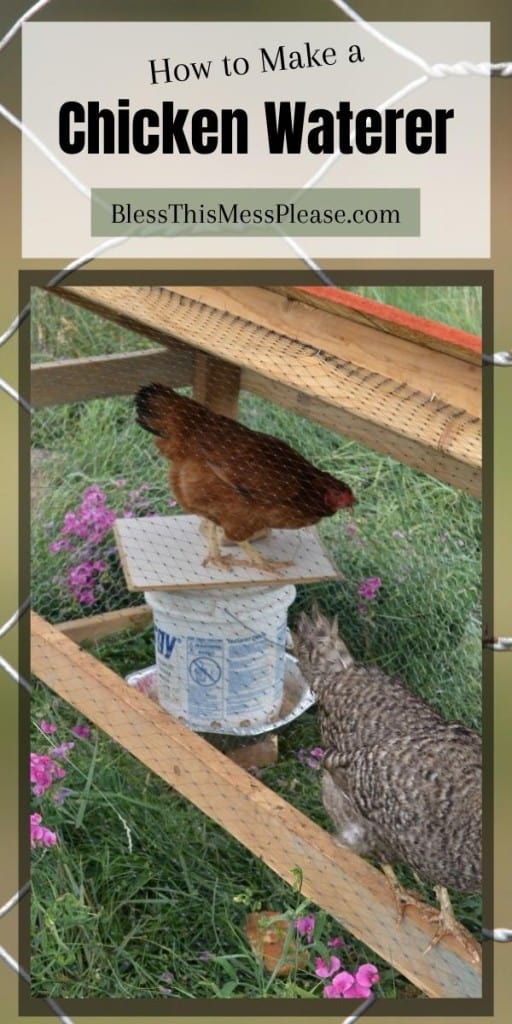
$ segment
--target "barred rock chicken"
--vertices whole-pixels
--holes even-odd
[[[379,667],[367,667],[354,661],[338,633],[337,622],[330,623],[315,609],[313,621],[303,614],[299,618],[294,645],[300,667],[317,699],[322,739],[326,752],[323,762],[322,794],[324,806],[336,827],[338,841],[361,855],[372,855],[380,861],[402,909],[419,901],[400,886],[390,865],[398,863],[409,864],[421,879],[434,884],[441,912],[432,911],[439,924],[431,946],[447,933],[455,933],[476,960],[478,945],[454,917],[446,887],[471,895],[481,890],[481,742],[479,736],[458,722],[448,722],[420,698],[409,691],[397,677],[389,678]]]
[[[272,528],[294,529],[315,524],[322,518],[353,504],[355,500],[350,488],[342,481],[315,467],[286,443],[270,435],[254,431],[166,387],[153,383],[140,389],[136,396],[137,421],[140,425],[157,436],[156,444],[162,454],[171,460],[170,481],[175,495],[184,510],[205,517],[208,522],[209,557],[204,561],[221,566],[246,564],[220,552],[217,528],[222,527],[226,539],[240,545],[252,563],[262,570],[274,573],[287,563],[265,560],[249,541]]]

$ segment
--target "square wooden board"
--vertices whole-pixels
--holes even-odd
[[[201,518],[191,515],[117,519],[114,524],[114,531],[127,584],[129,591],[136,591],[235,586],[274,585],[281,583],[304,583],[343,577],[328,555],[315,527],[309,527],[298,530],[274,530],[268,538],[254,542],[256,549],[271,560],[291,560],[293,565],[280,569],[275,575],[259,570],[252,564],[227,568],[201,564],[207,553],[207,541],[200,531]],[[246,559],[245,553],[237,546],[222,549],[238,558]]]

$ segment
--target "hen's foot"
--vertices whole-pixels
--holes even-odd
[[[438,922],[438,926],[435,934],[425,950],[425,954],[432,949],[445,935],[453,935],[469,955],[473,962],[479,963],[481,959],[481,949],[479,943],[455,917],[449,896],[445,886],[434,886],[441,910],[434,912]]]
[[[209,520],[200,526],[202,531],[206,533],[208,540],[208,555],[203,561],[203,567],[209,564],[224,569],[230,569],[236,566],[247,567],[253,566],[259,570],[276,576],[281,574],[281,570],[295,563],[291,561],[274,561],[265,558],[252,545],[248,540],[234,542],[247,554],[247,559],[238,559],[230,554],[222,554],[220,548],[220,539],[222,535],[222,530]],[[269,531],[261,531],[261,535],[265,536]]]
[[[221,555],[220,553],[209,555],[203,559],[202,564],[203,566],[212,565],[224,569],[230,569],[234,566],[240,564],[240,561],[229,555]]]
[[[274,561],[263,557],[260,552],[255,549],[249,541],[243,541],[238,543],[246,553],[249,561],[237,563],[246,565],[250,564],[261,571],[269,573],[273,575],[280,575],[282,570],[294,564],[293,561]]]
[[[219,568],[228,569],[238,566],[248,568],[255,568],[263,572],[267,572],[274,576],[280,575],[280,570],[293,564],[292,562],[274,562],[266,559],[262,559],[261,563],[252,559],[247,560],[237,558],[231,555],[219,555],[206,556],[202,563],[204,567],[209,564]]]
[[[397,923],[401,923],[407,906],[414,906],[421,910],[434,920],[437,918],[438,914],[436,910],[425,905],[420,896],[413,891],[405,889],[398,880],[391,866],[387,864],[381,864],[382,868],[388,880],[393,893],[397,910]]]

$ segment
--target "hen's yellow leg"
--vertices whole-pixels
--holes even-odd
[[[230,568],[234,566],[246,566],[251,564],[263,571],[274,575],[279,574],[279,570],[292,564],[290,561],[274,561],[264,558],[252,545],[248,540],[235,543],[247,554],[248,561],[239,559],[230,554],[221,554],[219,535],[222,529],[210,520],[205,520],[205,529],[208,545],[208,556],[203,560],[203,565],[212,564],[224,568]],[[269,531],[262,531],[262,536],[266,535]]]
[[[438,915],[438,928],[425,953],[435,945],[446,935],[454,935],[469,954],[474,962],[479,962],[481,958],[481,952],[480,945],[461,923],[456,919],[447,889],[443,886],[435,885],[435,891],[440,909]]]
[[[220,549],[217,525],[209,520],[205,521],[208,549],[208,555],[203,561],[203,565],[212,564],[224,568],[229,568],[236,564],[232,555],[222,555]]]
[[[293,564],[291,561],[274,561],[264,558],[259,551],[256,550],[249,541],[240,541],[239,545],[247,555],[250,563],[254,565],[260,570],[274,574],[279,574],[279,570]],[[240,562],[236,564],[248,564]]]
[[[387,864],[380,864],[389,882],[396,902],[398,919],[398,924],[402,920],[405,910],[408,905],[415,906],[424,911],[429,909],[422,900],[411,891],[404,888],[400,883],[391,865]],[[431,908],[432,915],[437,915],[436,911]]]

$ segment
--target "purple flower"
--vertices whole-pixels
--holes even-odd
[[[49,548],[50,553],[58,553],[63,550],[70,551],[71,549],[71,545],[69,541],[63,538],[50,543]]]
[[[314,747],[309,750],[305,748],[301,748],[298,750],[296,755],[299,761],[311,769],[316,771],[320,769],[321,765],[321,761],[325,755],[325,751],[319,747]]]
[[[56,834],[46,827],[41,824],[41,815],[36,812],[30,815],[30,829],[31,847],[42,846],[50,847],[57,843],[57,838]]]
[[[79,738],[88,739],[90,735],[90,727],[86,724],[82,725],[78,724],[72,727],[71,731],[75,736]]]
[[[54,734],[57,730],[57,725],[50,723],[44,719],[41,719],[39,724],[42,732],[48,735]]]
[[[55,803],[61,807],[65,800],[72,792],[72,790],[66,787],[62,787],[55,791],[54,796]]]
[[[52,758],[67,758],[69,753],[73,750],[75,744],[72,739],[68,739],[65,743],[62,743],[58,746],[52,746],[51,753]]]
[[[311,748],[310,752],[311,756],[318,759],[322,759],[325,755],[325,753],[324,749],[318,746],[317,747]]]
[[[94,586],[98,582],[98,578],[107,568],[106,562],[100,559],[85,561],[74,567],[68,571],[67,580],[68,586],[73,596],[79,603],[89,605],[94,603],[95,599]]]
[[[336,948],[341,947],[346,945],[343,939],[339,936],[335,936],[327,942],[327,946],[331,948]]]
[[[377,592],[382,585],[380,577],[370,577],[362,580],[358,587],[358,594],[365,599],[369,601],[373,600]]]
[[[295,927],[298,934],[308,942],[312,942],[315,928],[316,920],[314,915],[305,916],[297,918],[295,922]]]

